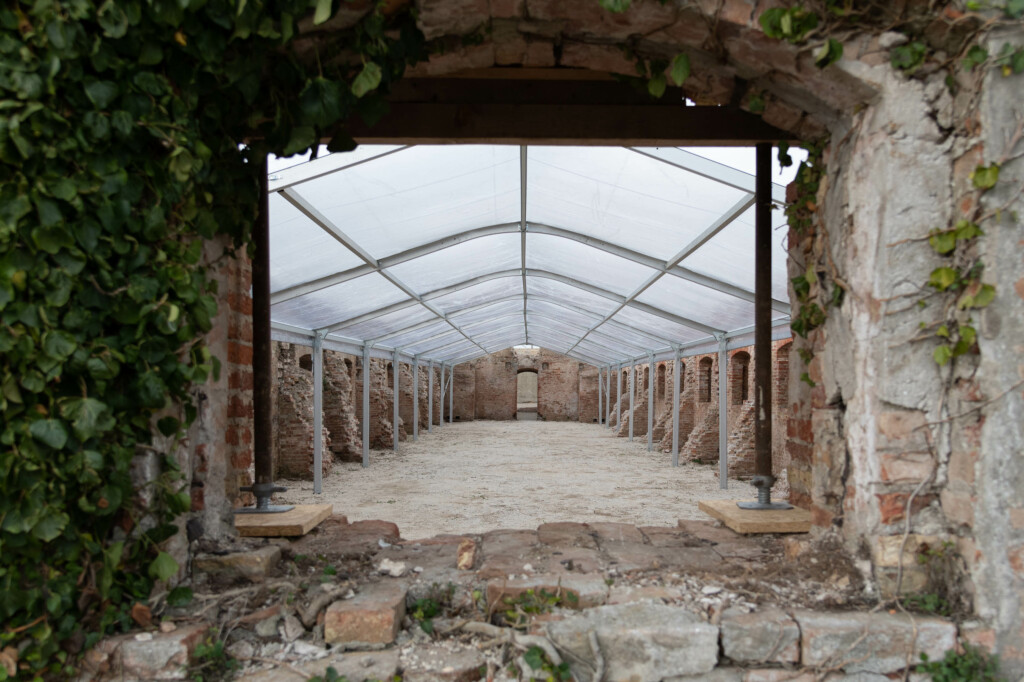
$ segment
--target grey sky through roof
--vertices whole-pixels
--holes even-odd
[[[723,336],[745,346],[753,329],[754,176],[680,148],[555,147],[493,145],[367,146],[349,153],[329,155],[274,170],[270,173],[271,313],[274,338],[304,342],[318,334],[326,347],[356,353],[369,343],[377,355],[398,353],[408,359],[454,364],[519,344],[535,344],[597,366],[671,356],[679,346],[697,352]],[[789,336],[784,213],[773,211],[773,325],[776,339]],[[784,203],[784,186],[775,183],[772,194],[776,205]]]

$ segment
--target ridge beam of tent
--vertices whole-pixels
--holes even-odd
[[[364,264],[339,273],[289,287],[271,294],[271,302],[276,305],[382,269],[386,269],[475,239],[504,234],[523,233],[523,266],[525,270],[525,235],[534,234],[553,236],[583,244],[655,270],[663,270],[676,277],[752,303],[755,297],[753,291],[705,274],[698,273],[679,265],[671,268],[665,261],[635,251],[619,244],[599,239],[574,230],[533,222],[505,223],[470,229],[382,258],[374,265]],[[788,302],[772,298],[772,307],[779,312],[789,314],[790,308]]]

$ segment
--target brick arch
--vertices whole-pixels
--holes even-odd
[[[752,394],[750,390],[751,380],[751,355],[745,351],[739,351],[730,356],[729,369],[729,389],[732,404],[738,405],[752,399]]]
[[[518,368],[516,372],[517,374],[528,373],[539,374],[539,370],[534,367],[525,367],[521,368]]]

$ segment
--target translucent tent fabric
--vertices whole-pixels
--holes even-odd
[[[680,148],[552,147],[486,145],[397,146],[370,145],[343,154],[322,154],[318,159],[271,159],[268,186],[270,190],[272,327],[282,335],[319,336],[353,352],[369,347],[425,362],[458,363],[518,344],[535,344],[600,366],[627,363],[749,333],[753,324],[754,226],[754,176]],[[773,321],[778,329],[788,320],[785,217],[780,209],[773,212]],[[775,184],[772,193],[776,203],[785,193]]]

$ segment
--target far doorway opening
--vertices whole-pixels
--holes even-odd
[[[519,369],[517,375],[517,402],[516,419],[534,421],[538,420],[538,373],[536,369]]]

